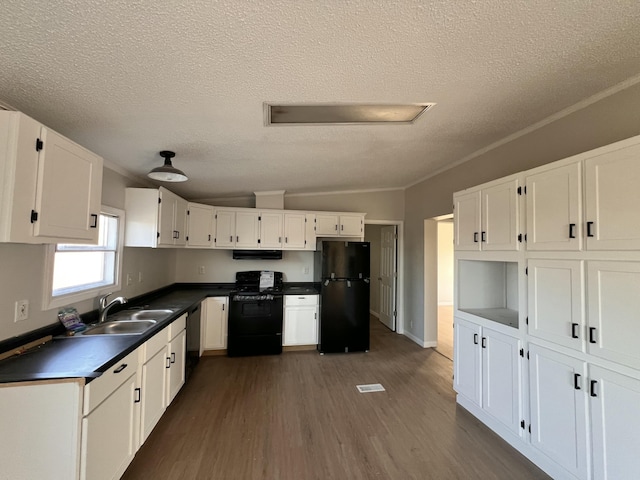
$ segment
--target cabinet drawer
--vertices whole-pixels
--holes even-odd
[[[159,351],[166,346],[170,339],[169,336],[169,326],[151,338],[142,346],[143,350],[143,355],[142,363],[144,364],[153,357]]]
[[[139,363],[140,348],[119,361],[100,376],[85,386],[84,393],[83,415],[87,415],[128,379],[136,373]]]
[[[168,337],[169,340],[172,340],[177,334],[186,329],[186,322],[187,314],[184,314],[176,320],[169,325],[168,330],[169,330]]]
[[[318,305],[318,299],[319,295],[285,295],[285,306],[289,306],[312,305]]]

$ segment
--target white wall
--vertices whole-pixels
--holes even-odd
[[[425,284],[424,262],[431,264],[431,259],[425,259],[425,242],[436,243],[438,238],[434,229],[425,230],[425,219],[452,213],[452,196],[454,192],[501,177],[538,166],[640,134],[640,84],[635,84],[555,120],[537,129],[486,152],[471,160],[415,185],[405,191],[405,272],[404,277],[405,325],[413,337],[429,342],[436,342],[436,312],[426,312],[424,307],[437,309],[435,302],[425,302],[425,292],[437,287]],[[433,234],[433,238],[426,238],[424,233]]]
[[[185,283],[204,283],[208,282],[229,283],[235,282],[235,275],[236,271],[253,270],[267,270],[282,271],[284,280],[288,282],[313,282],[313,274],[314,252],[296,251],[284,251],[282,260],[233,260],[231,250],[176,249],[176,282]],[[204,275],[199,273],[200,266],[204,266],[205,271]],[[309,273],[304,273],[306,268]]]
[[[453,305],[453,272],[454,268],[453,247],[453,220],[444,220],[437,223],[437,235],[438,263],[437,267],[438,281],[438,305]]]

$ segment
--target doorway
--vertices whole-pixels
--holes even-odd
[[[388,329],[401,334],[403,333],[401,288],[402,248],[402,222],[368,221],[365,224],[365,235],[364,240],[370,243],[371,248],[370,253],[371,280],[370,289],[370,314]]]
[[[437,298],[438,305],[437,318],[437,344],[436,351],[453,361],[453,291],[454,283],[453,276],[454,266],[453,219],[451,215],[449,218],[442,218],[437,221]]]

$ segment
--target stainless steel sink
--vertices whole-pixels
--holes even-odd
[[[152,309],[148,310],[141,310],[130,314],[130,318],[133,320],[137,320],[162,319],[172,313],[173,313],[173,310],[165,309]]]
[[[138,335],[143,333],[157,323],[156,320],[148,319],[144,319],[142,320],[129,320],[111,321],[96,325],[82,332],[82,335]]]

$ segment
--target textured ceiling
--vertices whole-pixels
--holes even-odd
[[[160,164],[159,150],[176,150],[175,165],[191,176],[189,181],[171,188],[188,199],[234,196],[261,190],[304,192],[403,187],[525,127],[635,75],[640,72],[640,3],[636,0],[479,1],[299,0],[192,0],[188,1],[72,0],[61,1],[3,0],[0,17],[0,98],[137,176]],[[296,103],[319,102],[407,103],[436,102],[436,106],[411,125],[264,126],[263,102]]]

